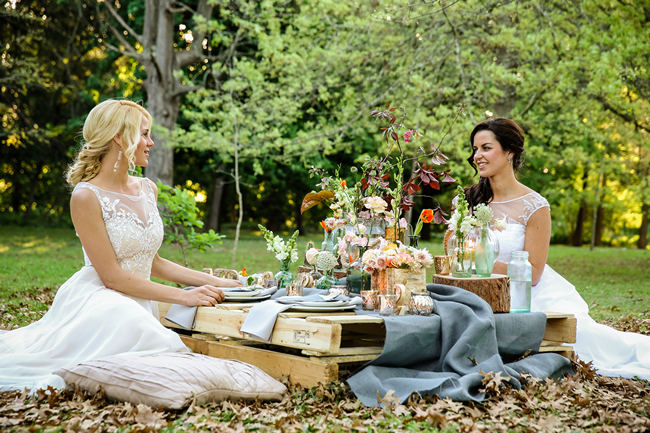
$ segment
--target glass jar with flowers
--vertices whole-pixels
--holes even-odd
[[[339,261],[333,252],[325,250],[327,251],[320,251],[316,257],[316,266],[323,271],[323,275],[316,283],[316,287],[321,290],[327,290],[333,285],[337,283],[337,279],[333,276],[333,271]]]
[[[490,277],[497,257],[499,253],[499,245],[498,240],[490,225],[493,221],[493,213],[490,207],[484,204],[478,204],[473,210],[473,217],[475,220],[475,240],[474,261],[477,277]],[[502,221],[498,220],[493,222],[498,230],[502,225]]]
[[[258,225],[267,243],[267,250],[273,252],[281,264],[281,269],[275,276],[278,285],[278,289],[285,288],[294,280],[294,276],[290,271],[290,264],[296,262],[298,258],[297,238],[300,231],[296,230],[286,242],[279,236],[272,234],[274,233],[261,225]]]
[[[449,221],[448,226],[452,233],[447,242],[447,253],[452,257],[451,266],[451,273],[453,277],[460,278],[467,278],[471,276],[472,268],[472,255],[474,239],[470,235],[474,226],[472,217],[469,213],[468,206],[463,188],[458,184],[455,209]]]
[[[398,305],[409,305],[411,291],[426,291],[426,268],[433,264],[433,258],[427,249],[419,249],[404,245],[400,241],[396,244],[382,238],[379,247],[375,249],[367,250],[363,255],[362,260],[365,270],[372,274],[372,289],[380,292],[392,288],[396,284],[401,284],[405,287],[405,291],[398,301]]]

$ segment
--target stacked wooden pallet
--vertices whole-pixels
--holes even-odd
[[[338,379],[342,371],[351,369],[373,359],[381,353],[385,336],[385,329],[382,317],[345,313],[327,314],[287,312],[279,314],[269,344],[248,336],[239,331],[252,304],[225,303],[214,307],[198,307],[194,330],[182,336],[184,343],[194,351],[216,357],[241,360],[256,365],[274,377],[279,378],[287,377],[291,382],[308,387]],[[575,318],[569,315],[548,313],[546,331],[540,351],[561,353],[566,356],[572,356],[572,348],[563,344],[575,342]],[[160,318],[166,314],[170,304],[159,303]],[[161,323],[173,329],[177,326],[163,318]]]

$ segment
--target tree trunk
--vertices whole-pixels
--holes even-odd
[[[146,79],[144,83],[147,94],[147,107],[152,115],[156,124],[165,128],[170,131],[174,128],[178,114],[180,99],[180,94],[177,89],[178,83],[173,74],[174,69],[179,69],[176,60],[174,49],[174,15],[170,10],[171,0],[159,0],[155,2],[147,2],[145,15],[150,19],[145,22],[145,26],[154,26],[145,29],[144,34],[149,36],[149,42],[153,42],[153,46],[147,47],[150,55],[143,63],[146,73]],[[159,180],[168,185],[173,186],[173,148],[166,146],[166,140],[163,134],[156,133],[155,126],[153,135],[156,145],[152,148],[148,166],[145,172],[147,177],[155,181]]]
[[[575,246],[581,246],[583,237],[584,225],[584,221],[587,211],[586,205],[582,200],[576,219],[576,225],[570,239],[570,245]]]
[[[594,246],[602,246],[602,238],[604,227],[604,222],[605,214],[604,209],[602,203],[602,193],[601,197],[598,202],[598,206],[596,212],[595,227],[595,231]],[[607,174],[603,173],[601,187],[603,191],[606,185],[606,175]]]
[[[212,229],[219,232],[220,228],[220,211],[223,194],[224,191],[225,181],[222,175],[215,177],[213,190],[208,219],[207,228]]]
[[[637,244],[637,249],[646,249],[647,247],[648,218],[650,211],[650,205],[647,203],[643,203],[641,211],[642,215],[642,219],[641,224],[639,231],[639,238]]]
[[[581,246],[583,239],[584,224],[584,220],[587,214],[587,207],[583,198],[581,201],[579,210],[577,215],[575,228],[571,236],[570,241],[570,245],[575,246]],[[582,191],[586,190],[588,186],[588,172],[586,169],[583,174],[583,178]]]

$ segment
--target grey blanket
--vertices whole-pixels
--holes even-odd
[[[384,396],[390,389],[403,404],[413,392],[423,396],[436,394],[457,401],[482,401],[485,394],[481,392],[483,375],[478,372],[501,372],[515,388],[520,389],[519,374],[526,372],[537,378],[549,377],[558,378],[571,370],[570,361],[561,355],[553,353],[536,354],[520,358],[529,351],[537,352],[543,337],[546,319],[544,313],[493,314],[488,304],[479,297],[467,291],[446,285],[433,284],[426,286],[434,301],[436,314],[429,316],[391,316],[385,318],[386,338],[382,353],[347,381],[352,390],[365,406],[378,406],[377,395]]]

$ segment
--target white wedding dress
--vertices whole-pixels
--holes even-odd
[[[632,378],[637,377],[650,380],[650,337],[634,333],[622,332],[596,322],[588,315],[588,306],[578,293],[573,285],[546,264],[541,278],[537,285],[532,287],[531,311],[571,313],[577,317],[577,336],[574,349],[580,359],[585,362],[592,361],[594,366],[601,375]],[[507,223],[505,231],[495,231],[499,241],[500,252],[497,260],[508,263],[511,251],[523,250],[527,222],[534,212],[549,205],[546,199],[534,191],[516,199],[489,203],[497,219],[505,218]]]
[[[85,265],[59,288],[50,309],[40,320],[25,327],[0,334],[0,390],[45,388],[49,385],[60,389],[65,386],[63,379],[51,373],[62,367],[72,367],[80,362],[117,354],[134,353],[144,355],[165,352],[183,352],[188,351],[176,333],[163,327],[158,320],[157,304],[152,301],[131,297],[104,286],[95,269],[84,252]],[[132,196],[103,190],[89,183],[81,182],[74,189],[86,188],[94,192],[101,206],[105,226],[119,263],[122,268],[144,278],[150,278],[152,261],[163,239],[163,226],[157,209],[153,182],[143,177],[139,196]]]

